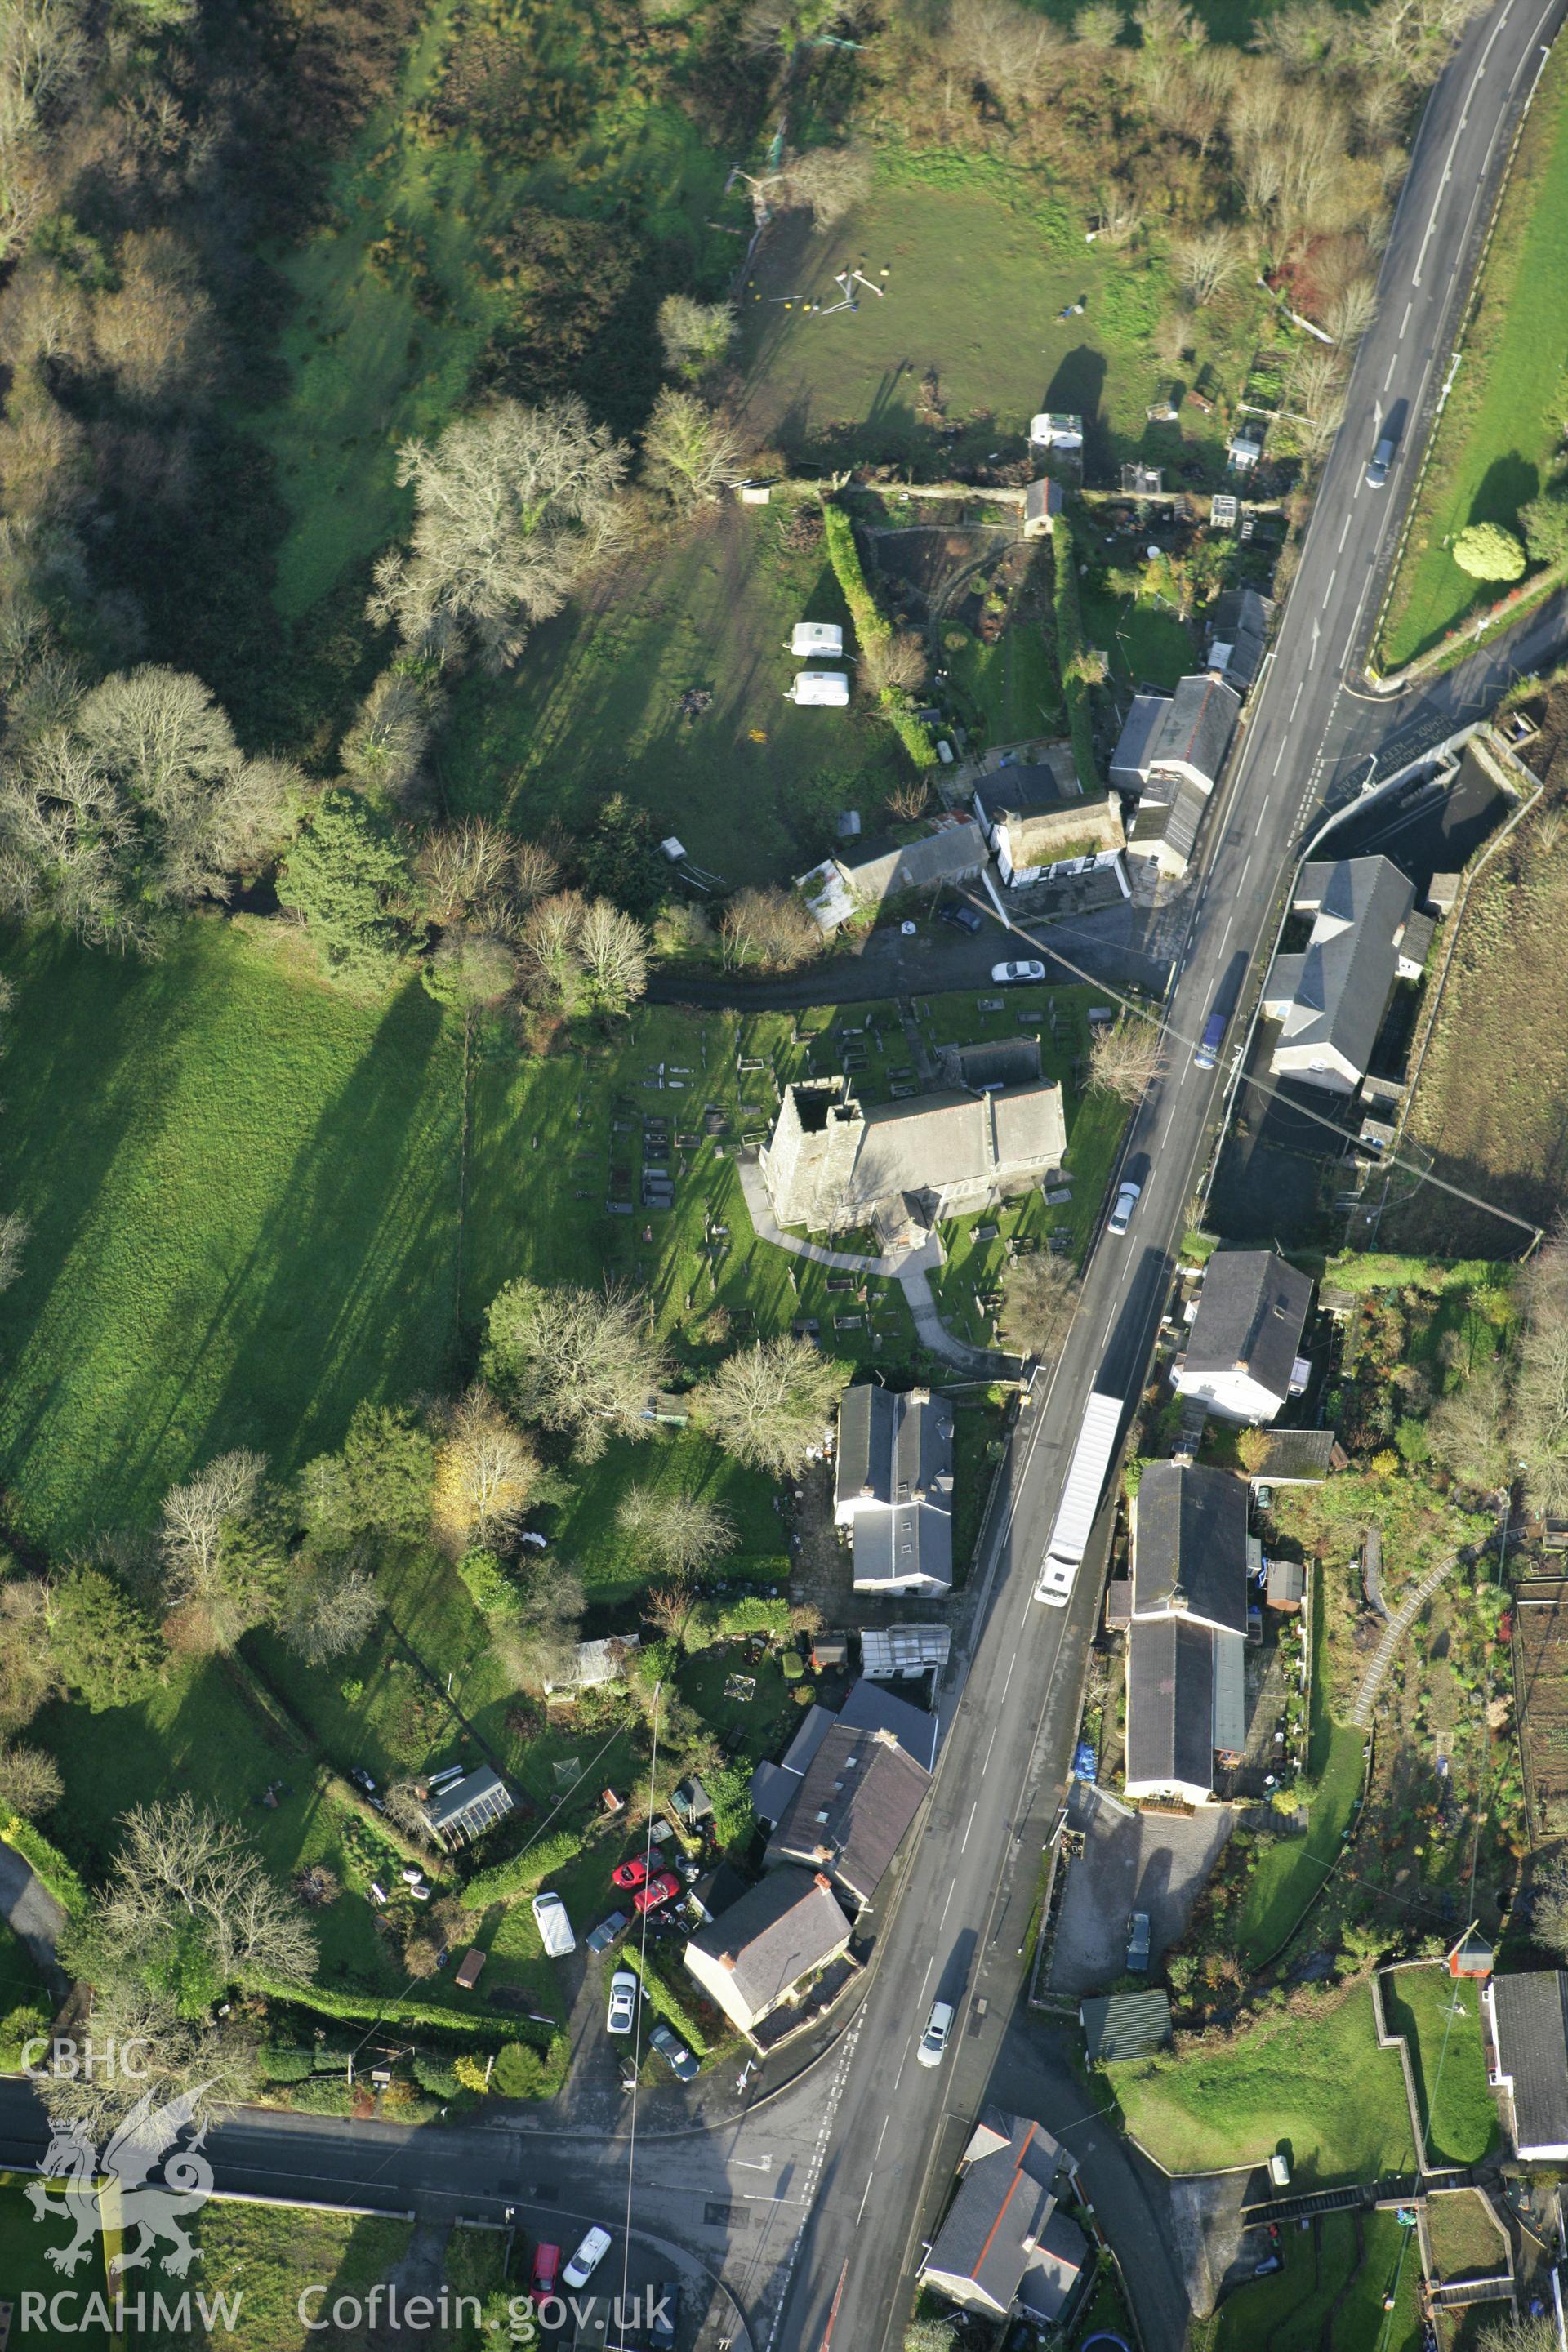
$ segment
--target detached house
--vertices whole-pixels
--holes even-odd
[[[838,1076],[786,1087],[770,1141],[759,1154],[759,1166],[778,1224],[826,1232],[870,1224],[885,1248],[924,1236],[943,1217],[993,1203],[1029,1186],[1060,1164],[1067,1139],[1060,1088],[1045,1078],[983,1094],[956,1088],[886,1105],[864,1105],[849,1094],[847,1080]]]
[[[766,1864],[796,1864],[828,1875],[842,1897],[858,1910],[868,1907],[930,1789],[931,1776],[887,1730],[866,1730],[836,1720],[829,1727],[766,1847]]]
[[[1273,1420],[1290,1395],[1305,1385],[1307,1369],[1299,1354],[1312,1293],[1312,1281],[1271,1252],[1221,1250],[1208,1263],[1183,1362],[1173,1383],[1178,1392],[1204,1400],[1217,1417],[1235,1422],[1256,1423]]]
[[[1245,1658],[1247,1605],[1247,1486],[1226,1473],[1168,1461],[1145,1465],[1132,1506],[1131,1612],[1127,1654],[1126,1793],[1130,1798],[1173,1796],[1201,1805],[1215,1794],[1215,1758],[1238,1755],[1246,1739]]]
[[[1415,896],[1411,881],[1385,857],[1375,856],[1335,861],[1310,861],[1300,870],[1292,911],[1313,918],[1310,937],[1304,951],[1276,954],[1265,984],[1261,1007],[1264,1016],[1282,1024],[1269,1064],[1274,1076],[1295,1077],[1341,1095],[1353,1094],[1364,1076],[1396,979],[1418,977],[1430,935],[1421,943],[1421,960],[1407,961],[1401,953]]]
[[[1090,2255],[1087,2241],[1076,2223],[1058,2210],[1058,2189],[1068,2187],[1075,2168],[1072,2159],[1041,2124],[988,2106],[960,2158],[958,2189],[920,2271],[920,2284],[954,2304],[994,2319],[1005,2318],[1015,2307],[1041,2326],[1059,2318]]]
[[[953,1412],[951,1406],[924,1388],[902,1393],[864,1383],[846,1391],[839,1410],[835,1507],[836,1524],[850,1530],[855,1590],[946,1598],[952,1581]]]
[[[799,1868],[775,1869],[688,1940],[684,1962],[690,1975],[748,2037],[816,1975],[843,1956],[850,1941],[851,1927],[826,1876]]]

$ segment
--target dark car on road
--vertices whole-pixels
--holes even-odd
[[[661,2284],[655,2301],[647,2338],[654,2352],[673,2352],[677,2345],[681,2297],[680,2286],[675,2282],[667,2282]]]

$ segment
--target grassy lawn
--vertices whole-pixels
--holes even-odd
[[[1418,2104],[1428,2134],[1427,2160],[1434,2165],[1472,2165],[1486,2156],[1498,2136],[1496,2113],[1488,2085],[1478,1986],[1454,1981],[1441,1967],[1405,1969],[1384,1979],[1385,2016],[1390,2032],[1405,2034],[1410,2049]]]
[[[594,404],[624,431],[640,417],[654,390],[651,320],[660,288],[637,279],[638,247],[646,238],[671,283],[716,284],[732,260],[731,241],[705,224],[721,212],[728,160],[679,102],[661,50],[658,65],[613,8],[574,9],[557,0],[522,15],[459,9],[438,0],[407,60],[397,101],[373,117],[331,179],[326,225],[280,266],[294,299],[277,353],[289,380],[284,398],[247,420],[275,461],[278,487],[292,520],[279,558],[274,600],[285,616],[300,616],[406,525],[408,503],[395,483],[395,448],[409,435],[435,436],[466,402],[479,362],[522,344],[526,394],[528,344],[584,332],[591,349],[604,336]],[[564,297],[582,305],[581,320],[541,318],[542,257],[510,242],[539,226],[541,214],[559,215],[581,279]]]
[[[46,932],[9,948],[4,961],[18,992],[5,1077],[9,1115],[0,1131],[0,1193],[32,1227],[21,1278],[6,1297],[7,1375],[0,1405],[0,1466],[21,1528],[58,1553],[101,1527],[149,1520],[167,1486],[225,1448],[253,1445],[283,1468],[336,1443],[356,1400],[402,1396],[447,1376],[454,1327],[460,1043],[419,987],[369,1006],[293,976],[223,925],[191,923],[164,959],[148,967],[77,950]]]
[[[12,2341],[26,2345],[28,2336],[22,2332],[20,2298],[24,2293],[37,2293],[49,2298],[64,2291],[76,2298],[61,2305],[61,2316],[73,2322],[69,2341],[92,2352],[108,2352],[119,2340],[107,2328],[81,2320],[89,2296],[107,2294],[107,2282],[101,2246],[71,2275],[55,2269],[47,2259],[47,2250],[68,2245],[72,2233],[70,2222],[41,2222],[26,2199],[26,2183],[20,2176],[0,2171],[0,2299],[16,2302]],[[35,2330],[30,2331],[36,2343],[47,2340]]]
[[[720,1738],[736,1729],[745,1736],[737,1759],[751,1763],[773,1756],[792,1734],[800,1718],[794,1696],[795,1686],[786,1683],[776,1658],[759,1649],[729,1644],[683,1659],[677,1679],[680,1695]],[[732,1674],[753,1678],[756,1687],[750,1700],[726,1697],[725,1686]]]
[[[1568,322],[1560,305],[1540,300],[1540,292],[1568,278],[1568,54],[1557,47],[1546,67],[1513,168],[1461,365],[1445,412],[1416,507],[1381,641],[1380,659],[1391,670],[1434,645],[1475,606],[1495,600],[1501,589],[1472,581],[1453,561],[1447,543],[1471,522],[1494,521],[1513,529],[1520,506],[1536,494],[1559,454],[1562,374],[1568,362]]]
[[[1339,2352],[1415,2352],[1420,2340],[1416,2295],[1421,2268],[1412,2232],[1400,2228],[1392,2213],[1324,2216],[1305,2232],[1289,2224],[1279,2240],[1284,2269],[1266,2279],[1248,2283],[1225,2298],[1208,2340],[1208,2352],[1316,2352],[1326,2340]],[[1396,2297],[1394,2314],[1384,2312],[1384,2298],[1391,2291]]]
[[[1256,1968],[1280,1950],[1337,1854],[1362,1787],[1363,1733],[1334,1719],[1330,1709],[1330,1677],[1327,1655],[1327,1618],[1321,1566],[1314,1564],[1312,1710],[1307,1766],[1315,1784],[1306,1836],[1277,1838],[1264,1849],[1252,1877],[1236,1934],[1243,1958]]]
[[[204,2207],[191,2231],[202,2250],[189,2282],[210,2297],[224,2294],[240,2304],[237,2327],[173,2335],[153,2325],[138,2332],[138,2341],[155,2352],[195,2345],[231,2345],[236,2352],[296,2352],[309,2339],[299,2311],[300,2296],[311,2285],[329,2290],[318,2302],[322,2314],[330,2313],[335,2295],[363,2298],[372,2285],[391,2276],[408,2251],[414,2229],[404,2221],[215,2200]],[[367,2330],[333,2331],[331,2341],[358,2344],[368,2341]],[[166,2297],[178,2291],[174,2281],[160,2281]]]
[[[1279,2147],[1287,2149],[1294,2179],[1304,2188],[1365,2180],[1408,2169],[1414,2156],[1397,2055],[1376,2046],[1370,1990],[1356,1987],[1329,2015],[1309,2020],[1283,2018],[1262,2023],[1230,2050],[1131,2063],[1107,2074],[1127,2126],[1167,2169],[1182,2173],[1263,2161]]]
[[[1427,2208],[1427,2224],[1437,2276],[1445,2280],[1487,2276],[1504,2270],[1508,2258],[1508,2244],[1487,2200],[1478,2189],[1464,2189],[1431,2196]]]
[[[942,657],[957,688],[976,708],[984,719],[986,741],[996,745],[1055,731],[1065,723],[1065,709],[1057,677],[1054,656],[1038,624],[1009,625],[995,644],[987,645],[967,631],[944,630]],[[955,646],[951,638],[962,634],[963,642]]]
[[[616,1524],[616,1507],[634,1486],[650,1487],[662,1493],[699,1495],[726,1510],[736,1528],[736,1556],[722,1563],[725,1576],[752,1575],[764,1581],[786,1581],[789,1571],[779,1519],[773,1508],[774,1481],[737,1463],[699,1430],[689,1426],[685,1430],[660,1429],[646,1442],[617,1440],[575,1484],[559,1512],[541,1515],[558,1553],[582,1572],[590,1601],[616,1602],[643,1591],[650,1580],[648,1568],[629,1550]]]
[[[1146,423],[1145,409],[1171,379],[1152,356],[1148,340],[1171,291],[1163,257],[1085,247],[1083,218],[1032,175],[996,159],[883,149],[871,200],[825,237],[773,236],[742,300],[749,380],[744,421],[802,458],[818,460],[852,446],[861,461],[982,461],[998,446],[1019,456],[1029,416],[1044,407],[1083,414],[1094,457],[1115,463],[1144,451],[1169,463],[1175,436]],[[1262,305],[1250,287],[1194,317],[1200,361],[1212,360],[1237,393]],[[833,273],[858,260],[874,280],[887,268],[886,297],[825,319],[783,299],[834,299]],[[1196,430],[1180,447],[1184,460],[1216,469],[1224,465],[1219,422],[1190,411]],[[948,425],[962,428],[951,441],[917,415],[925,371],[935,370]],[[1058,312],[1082,298],[1084,314],[1063,320]]]
[[[612,790],[651,810],[662,834],[676,833],[699,866],[733,886],[803,873],[828,850],[839,810],[858,806],[868,835],[883,824],[882,804],[908,764],[890,732],[858,696],[848,709],[798,709],[784,696],[796,667],[784,649],[795,619],[848,620],[822,548],[792,553],[783,541],[790,510],[744,509],[731,502],[647,554],[627,560],[599,591],[535,633],[516,669],[499,681],[473,673],[461,685],[438,751],[447,798],[456,808],[500,815],[521,833],[537,833],[552,819],[580,827]],[[693,720],[681,717],[678,699],[691,687],[709,689],[712,704]]]
[[[1196,653],[1194,629],[1167,606],[1146,600],[1121,600],[1103,591],[1097,592],[1086,585],[1081,600],[1088,641],[1108,653],[1115,677],[1137,690],[1147,685],[1168,691],[1194,667]]]

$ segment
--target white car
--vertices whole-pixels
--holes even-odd
[[[992,969],[992,980],[994,984],[1043,982],[1047,976],[1044,962],[1037,961],[1016,961],[998,964]]]
[[[953,2006],[939,2000],[933,2005],[918,2050],[919,2063],[923,2066],[932,2068],[939,2066],[942,2061],[954,2016]]]
[[[1126,1234],[1134,1210],[1141,1194],[1141,1186],[1130,1181],[1121,1184],[1106,1229],[1110,1235],[1119,1236]]]
[[[638,1992],[638,1979],[632,1971],[616,1970],[612,1977],[605,2031],[612,2036],[626,2036],[634,2030]]]
[[[582,2242],[563,2273],[563,2283],[568,2290],[575,2291],[584,2286],[609,2249],[612,2242],[610,2231],[595,2225]]]

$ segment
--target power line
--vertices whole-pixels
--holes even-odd
[[[1058,949],[1027,930],[992,902],[963,894],[983,913],[996,915],[1005,928],[1033,947],[1041,949],[1081,982],[1112,997],[1123,1010],[1153,1025],[1162,1036],[1194,1052],[1201,1041],[1182,1033],[1162,1013],[1156,1013],[1112,983],[1078,965]],[[1379,1166],[1401,1168],[1417,1178],[1521,1229],[1539,1242],[1542,1228],[1418,1166],[1395,1151],[1380,1155]],[[1357,1140],[1354,1133],[1293,1097],[1286,1097],[1280,1087],[1263,1076],[1243,1074],[1242,1083],[1272,1099],[1286,1101],[1290,1111],[1322,1128],[1347,1144]]]
[[[639,1948],[638,2000],[634,2018],[632,2053],[633,2067],[620,2307],[624,2311],[627,2306],[635,2178],[642,2006],[647,1998],[647,1944],[653,1905],[646,1903],[642,1912]],[[655,1857],[653,1833],[655,1816],[658,1722],[663,1683],[655,1683],[652,1706],[647,1817],[644,1861],[644,1887],[650,1885]]]

